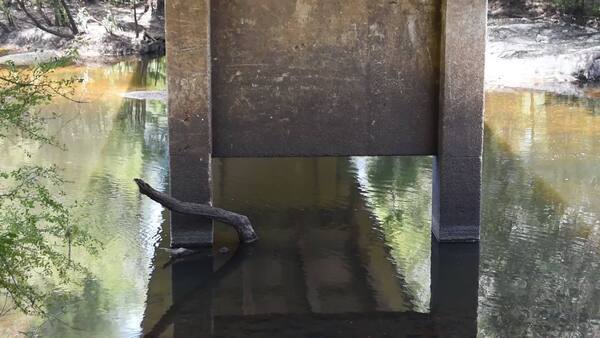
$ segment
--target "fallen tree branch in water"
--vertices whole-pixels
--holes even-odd
[[[238,234],[241,242],[245,244],[255,242],[258,238],[254,230],[248,217],[246,216],[208,205],[185,202],[180,201],[164,193],[158,191],[153,188],[147,183],[140,179],[133,179],[138,186],[140,193],[159,203],[171,211],[183,214],[200,216],[232,225]]]

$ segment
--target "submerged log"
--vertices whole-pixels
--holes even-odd
[[[140,179],[134,179],[139,188],[140,193],[159,203],[171,211],[183,214],[194,215],[200,216],[232,225],[236,231],[242,243],[250,243],[255,242],[258,238],[254,230],[248,217],[233,212],[203,204],[199,204],[180,201],[164,193],[158,191],[153,188],[147,183]]]

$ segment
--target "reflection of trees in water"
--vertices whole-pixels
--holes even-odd
[[[117,117],[120,123],[114,129],[136,137],[140,134],[144,135],[144,144],[149,146],[155,150],[159,149],[164,150],[167,145],[166,104],[157,100],[141,100],[124,98],[118,111]],[[166,82],[166,66],[165,57],[151,59],[147,58],[133,62],[122,62],[110,68],[118,68],[122,67],[128,72],[133,73],[129,88],[147,88],[151,86],[158,86],[164,89]],[[150,134],[146,133],[146,129],[150,129]]]
[[[588,97],[573,96],[567,95],[559,95],[551,93],[545,93],[546,99],[549,105],[556,105],[560,104],[571,107],[581,107],[589,110],[593,116],[600,116],[600,98]]]
[[[87,336],[119,336],[123,331],[124,321],[115,321],[114,316],[122,316],[118,309],[124,306],[129,308],[143,305],[145,294],[139,283],[147,280],[152,252],[148,249],[154,247],[156,234],[161,222],[155,222],[156,209],[159,217],[161,208],[139,198],[136,187],[131,184],[134,177],[145,177],[161,186],[166,177],[167,159],[167,131],[165,106],[161,103],[125,99],[102,148],[102,156],[85,185],[80,185],[76,188],[83,193],[83,199],[94,202],[83,210],[91,236],[105,244],[101,259],[74,253],[78,260],[83,261],[85,266],[93,266],[92,271],[97,279],[87,278],[81,290],[76,290],[76,299],[64,299],[58,295],[51,301],[52,315],[57,316],[58,320],[52,320],[43,325],[40,332],[41,336],[71,337]]]
[[[428,310],[430,293],[429,284],[430,280],[431,210],[431,157],[375,157],[354,161],[358,171],[357,176],[369,208],[376,218],[385,241],[390,249],[390,254],[394,261],[399,274],[403,276],[406,282],[406,288],[415,306],[415,310],[424,312]],[[366,171],[361,173],[363,165]]]
[[[166,82],[166,59],[163,57],[152,59],[144,58],[140,61],[136,62],[135,61],[134,76],[131,83],[131,87],[143,87],[156,86],[157,84]]]
[[[110,76],[120,77],[132,74],[133,76],[129,85],[130,89],[141,88],[150,88],[163,86],[166,81],[166,60],[164,56],[159,58],[144,58],[141,60],[120,62],[106,69],[112,75]]]
[[[144,100],[130,99],[124,98],[119,111],[118,118],[121,119],[122,128],[135,130],[144,128],[146,120],[146,110],[147,102]]]
[[[598,329],[598,317],[600,313],[600,266],[598,258],[600,238],[597,217],[592,217],[570,207],[545,183],[521,167],[520,162],[486,130],[484,165],[484,185],[481,274],[480,281],[480,332],[487,336],[523,336],[536,335],[543,336],[588,335]]]
[[[161,217],[161,208],[139,198],[135,185],[131,185],[133,177],[145,177],[159,186],[163,186],[167,173],[167,121],[165,104],[158,101],[123,99],[118,107],[99,102],[88,104],[83,108],[90,109],[95,113],[91,116],[84,111],[68,125],[74,147],[91,133],[96,141],[81,150],[80,161],[94,160],[88,180],[78,180],[72,195],[94,203],[81,211],[90,227],[91,235],[105,244],[100,259],[74,252],[74,256],[86,266],[90,266],[95,278],[88,278],[79,290],[75,290],[76,299],[64,299],[58,294],[51,301],[52,313],[58,319],[49,321],[40,328],[40,335],[63,337],[118,336],[128,329],[120,326],[131,324],[125,321],[142,319],[120,312],[124,307],[128,311],[143,306],[145,295],[143,285],[147,281],[152,253]],[[128,70],[147,75],[136,75],[137,78],[151,78],[144,69],[152,68],[153,62],[140,63]],[[99,159],[89,155],[90,147],[101,147]],[[109,109],[118,113],[112,121],[107,119]],[[66,109],[79,109],[73,104],[69,104]],[[129,64],[113,66],[128,69]],[[141,83],[134,79],[132,86]],[[93,132],[100,127],[103,132]]]
[[[147,153],[158,154],[166,159],[166,155],[168,152],[168,134],[166,110],[166,104],[159,101],[146,101],[152,114],[147,117],[144,132],[144,144]],[[169,166],[166,163],[165,168]]]
[[[148,276],[158,228],[162,219],[161,208],[140,199],[132,178],[143,177],[162,187],[165,183],[167,172],[167,121],[165,104],[157,101],[120,100],[110,92],[111,83],[121,84],[132,78],[129,89],[145,83],[157,90],[164,89],[164,64],[159,61],[147,61],[138,63],[128,62],[104,68],[105,75],[96,79],[109,85],[98,84],[99,91],[92,102],[79,104],[61,99],[44,110],[60,112],[60,118],[51,120],[48,127],[48,134],[57,135],[58,142],[67,146],[66,153],[56,149],[35,147],[31,161],[37,163],[54,162],[65,169],[65,178],[73,182],[64,186],[68,199],[93,202],[77,211],[93,237],[103,242],[105,246],[98,257],[93,257],[85,252],[74,249],[72,257],[87,267],[94,276],[85,279],[83,283],[70,287],[75,298],[66,299],[60,285],[55,286],[56,292],[49,302],[51,314],[57,316],[40,327],[40,319],[18,317],[14,327],[25,325],[42,336],[66,337],[119,336],[128,329],[137,330],[135,320],[141,320],[141,314],[135,311],[143,308],[145,298],[144,289]],[[0,144],[3,163],[18,165],[23,161],[22,150],[15,151],[12,143]],[[0,296],[0,311],[4,299]]]
[[[139,198],[136,187],[131,184],[134,177],[145,177],[162,187],[167,174],[167,131],[165,106],[161,103],[136,100],[124,100],[102,150],[102,157],[86,185],[78,188],[84,191],[84,199],[95,201],[84,212],[91,227],[90,231],[93,236],[105,244],[102,258],[96,262],[90,257],[80,257],[93,267],[98,279],[87,281],[78,298],[75,302],[56,299],[56,309],[59,320],[46,329],[50,336],[118,336],[125,322],[113,320],[115,316],[123,316],[117,312],[120,307],[134,308],[143,305],[145,295],[142,285],[147,282],[155,239],[160,223],[155,221],[160,216],[162,208]],[[121,259],[127,257],[126,262]]]
[[[117,333],[111,331],[110,319],[102,315],[113,306],[110,299],[106,298],[106,293],[101,290],[100,282],[92,277],[88,277],[83,282],[81,294],[76,297],[65,299],[61,293],[57,293],[52,297],[47,300],[47,306],[50,316],[60,318],[60,320],[48,320],[38,327],[32,327],[31,332],[43,337],[50,336],[61,337],[86,336],[86,332],[104,332],[104,336],[112,336]]]
[[[488,93],[486,103],[486,125],[493,134],[495,142],[504,142],[514,157],[518,157],[522,167],[551,186],[571,205],[598,213],[600,204],[599,183],[594,174],[600,169],[597,159],[600,155],[600,125],[590,109],[585,107],[585,102],[573,97],[564,96],[558,97],[542,92],[519,91],[513,92]]]
[[[130,99],[124,99],[112,129],[103,148],[104,157],[88,186],[90,198],[96,199],[100,196],[110,194],[94,205],[94,210],[99,210],[111,213],[101,215],[105,218],[110,217],[117,223],[119,219],[135,220],[139,207],[139,198],[137,198],[137,189],[129,184],[134,177],[154,176],[158,169],[160,175],[166,175],[168,147],[168,131],[165,104],[161,102]],[[115,185],[121,185],[119,189],[115,190]],[[127,207],[127,203],[135,203]],[[123,232],[117,229],[117,233]]]
[[[156,100],[152,101],[132,99],[123,99],[117,118],[119,123],[114,128],[124,132],[129,135],[136,137],[142,134],[144,138],[144,145],[148,147],[148,151],[154,153],[158,152],[162,153],[165,152],[168,146],[168,130],[166,124],[166,107],[165,103]]]
[[[370,160],[368,168],[368,177],[369,181],[374,188],[371,191],[372,202],[379,207],[384,207],[388,214],[383,221],[383,226],[393,226],[395,221],[400,223],[394,225],[402,227],[405,213],[413,212],[414,209],[408,210],[401,205],[412,201],[417,190],[421,190],[427,195],[426,189],[432,185],[421,181],[427,180],[427,170],[431,165],[430,160],[416,157],[395,158],[391,157],[378,157]],[[425,222],[429,216],[425,216],[425,219],[419,220],[412,218],[406,220],[421,223]],[[428,209],[428,205],[417,205],[419,212],[426,211],[423,209]]]
[[[501,144],[491,137],[487,131],[485,155],[481,274],[480,281],[480,333],[486,336],[523,336],[527,335],[560,336],[571,334],[588,335],[598,329],[597,319],[600,312],[600,268],[598,261],[600,233],[596,216],[570,207],[545,183],[522,168],[520,162]],[[368,175],[361,185],[369,207],[376,216],[386,241],[391,248],[392,255],[402,275],[411,283],[411,273],[421,261],[428,259],[429,247],[422,239],[429,239],[430,223],[430,173],[430,162],[426,159],[388,158],[382,157],[367,160]],[[408,289],[417,290],[427,288],[429,280],[413,279],[413,285]],[[417,242],[421,248],[414,249]],[[424,253],[420,258],[416,253]]]
[[[120,122],[117,128],[131,132],[144,134],[145,144],[152,148],[153,151],[158,151],[162,152],[167,146],[166,110],[166,103],[156,100],[141,100],[124,98],[119,109],[117,116]],[[166,80],[166,68],[165,57],[152,59],[143,59],[134,63],[124,62],[117,65],[124,68],[133,73],[133,77],[129,86],[131,88],[147,88],[150,86],[157,86],[164,88]]]

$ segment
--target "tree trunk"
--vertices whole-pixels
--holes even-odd
[[[76,22],[75,21],[68,6],[65,1],[66,0],[60,0],[60,2],[64,10],[68,20],[69,25],[73,34],[73,35],[77,35],[79,33]]]
[[[134,0],[133,3],[132,8],[133,6],[133,12],[134,22],[135,26],[134,27],[136,35],[136,38],[140,37],[139,36],[138,22],[137,15],[137,11],[136,6],[137,8],[137,2]]]
[[[158,15],[164,15],[164,0],[157,0],[156,3],[156,10],[155,14]]]
[[[17,0],[17,3],[19,7],[28,18],[32,21],[35,26],[42,30],[57,36],[68,39],[72,39],[75,35],[68,34],[45,26],[32,14],[29,11],[26,7],[22,0]]]
[[[182,202],[166,194],[153,189],[149,184],[140,179],[134,179],[139,188],[140,192],[172,211],[179,213],[200,216],[226,223],[232,225],[236,231],[242,243],[250,243],[255,242],[258,238],[247,216],[242,215],[222,209],[203,204],[198,204],[186,202]]]
[[[54,15],[54,26],[59,27],[63,26],[65,22],[62,9],[58,0],[53,0],[52,3],[52,7]]]
[[[38,1],[36,6],[37,8],[38,13],[45,23],[46,25],[51,26],[52,24],[51,20],[48,18],[44,12],[43,3],[42,1]]]
[[[4,23],[0,22],[0,30],[1,28],[3,32],[8,33],[11,31]]]
[[[11,13],[10,14],[10,9],[6,8],[4,8],[3,11],[5,15],[7,20],[8,26],[12,28],[16,28],[16,23],[15,25],[14,19]],[[3,0],[0,0],[1,1]]]

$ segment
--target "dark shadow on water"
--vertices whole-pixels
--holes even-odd
[[[365,337],[435,337],[440,336],[473,337],[477,335],[477,304],[479,253],[479,244],[441,244],[432,240],[432,254],[431,313],[376,311],[343,313],[316,313],[312,312],[240,315],[213,315],[211,297],[215,288],[219,288],[223,279],[237,270],[257,252],[255,246],[241,246],[225,264],[211,274],[212,257],[208,256],[174,264],[172,278],[173,296],[174,302],[154,326],[146,330],[146,337],[158,337],[166,333],[175,337]]]

